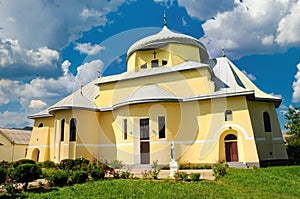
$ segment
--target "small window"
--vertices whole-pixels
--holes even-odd
[[[142,65],[139,67],[142,69],[147,69],[147,63],[146,63]]]
[[[226,110],[225,113],[225,121],[232,121],[233,119],[232,115],[232,111],[230,110]]]
[[[263,115],[264,124],[265,132],[271,132],[271,127],[270,116],[268,112],[264,112]]]
[[[154,60],[152,60],[151,63],[151,67],[153,68],[158,67],[158,59]]]
[[[24,157],[28,156],[27,155],[28,149],[27,147],[25,150],[25,156]]]
[[[123,122],[123,140],[127,140],[127,119],[124,119]]]
[[[73,117],[70,121],[70,141],[76,141],[76,119],[74,118]]]
[[[63,118],[61,121],[61,125],[60,128],[61,126],[60,130],[61,134],[60,141],[64,141],[64,133],[65,125],[65,121]]]
[[[43,123],[41,123],[38,125],[38,129],[39,128],[43,127]]]
[[[167,61],[166,60],[162,60],[162,66],[163,66],[167,65]]]
[[[165,131],[165,118],[164,116],[160,116],[159,118],[158,116],[158,123],[159,135],[159,139],[166,138]]]

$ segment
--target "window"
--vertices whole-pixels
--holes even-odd
[[[70,121],[70,141],[76,141],[76,119],[74,118],[73,117]]]
[[[271,126],[270,117],[269,113],[265,112],[264,111],[263,116],[264,124],[265,132],[271,132]]]
[[[38,125],[38,129],[39,128],[43,127],[43,123],[41,123]]]
[[[148,118],[146,119],[140,119],[140,140],[149,140],[149,120]]]
[[[153,68],[158,67],[158,59],[154,60],[152,60],[151,63],[151,67]]]
[[[232,115],[232,111],[230,110],[226,110],[225,113],[225,121],[232,121],[233,119]]]
[[[65,121],[63,118],[61,121],[61,125],[60,128],[61,126],[60,131],[61,134],[60,141],[64,141],[64,133],[65,125]]]
[[[166,60],[162,60],[162,66],[163,66],[167,65],[167,61]]]
[[[123,122],[123,140],[127,140],[127,119],[124,119]]]
[[[160,116],[159,118],[158,116],[158,123],[159,135],[159,139],[166,138],[165,131],[165,118],[164,116]]]

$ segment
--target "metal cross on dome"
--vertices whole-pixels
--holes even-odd
[[[156,53],[157,55],[156,51],[153,52],[154,58],[155,60],[156,58]]]

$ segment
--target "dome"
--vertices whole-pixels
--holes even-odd
[[[203,57],[207,57],[208,59],[208,54],[206,49],[204,45],[198,40],[197,39],[187,35],[173,32],[167,28],[166,24],[161,31],[156,34],[146,37],[134,43],[129,49],[127,53],[127,56],[129,56],[134,52],[138,50],[142,50],[153,49],[163,47],[168,44],[171,43],[176,43],[189,45],[194,46],[199,48],[201,53]]]

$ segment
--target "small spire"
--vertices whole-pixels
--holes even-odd
[[[165,10],[164,11],[164,26],[167,26],[167,20]]]
[[[83,94],[82,89],[84,85],[82,83],[80,86],[80,92],[83,97]]]
[[[226,57],[224,46],[222,46],[222,57]]]

